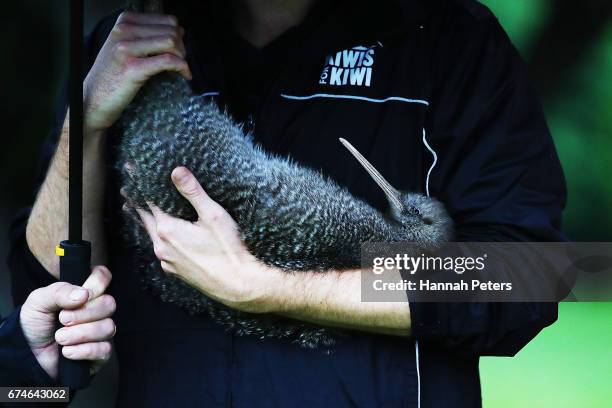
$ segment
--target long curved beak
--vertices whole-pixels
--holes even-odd
[[[402,211],[404,207],[400,199],[400,194],[371,164],[368,160],[359,153],[359,151],[346,140],[340,137],[339,140],[359,162],[382,190],[385,194],[391,206],[393,206],[397,211]]]

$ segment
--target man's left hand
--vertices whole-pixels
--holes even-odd
[[[149,204],[150,212],[142,209],[136,209],[152,241],[156,257],[160,260],[162,269],[167,273],[175,275],[208,296],[232,308],[253,313],[263,313],[275,311],[273,289],[278,287],[284,274],[280,270],[266,266],[250,253],[240,237],[237,224],[228,213],[217,203],[211,199],[190,171],[184,167],[177,167],[172,174],[172,180],[179,192],[191,203],[198,215],[197,222],[190,222],[165,213],[153,204]]]

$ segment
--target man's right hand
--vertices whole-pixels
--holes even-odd
[[[185,60],[185,47],[183,42],[184,30],[173,16],[165,15],[124,12],[119,17],[113,29],[98,55],[94,64],[84,81],[84,122],[86,134],[98,134],[105,131],[118,119],[125,108],[132,100],[145,82],[153,76],[164,71],[173,71],[179,73],[189,81],[193,77]]]

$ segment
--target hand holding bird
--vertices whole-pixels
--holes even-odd
[[[173,171],[172,180],[181,195],[187,199],[198,215],[198,221],[190,222],[167,214],[153,204],[149,203],[150,212],[143,209],[136,209],[153,244],[155,254],[165,272],[174,275],[213,299],[231,308],[251,313],[270,313],[275,311],[273,290],[279,286],[279,281],[286,276],[280,269],[267,267],[249,252],[239,235],[237,224],[221,206],[210,198],[190,171],[182,166]]]

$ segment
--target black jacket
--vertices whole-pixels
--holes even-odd
[[[249,110],[254,137],[264,148],[321,171],[372,205],[384,210],[385,197],[338,142],[338,137],[348,138],[397,189],[426,192],[444,202],[455,222],[459,241],[561,241],[560,219],[565,200],[564,179],[549,131],[522,61],[499,24],[485,7],[473,1],[391,0],[378,2],[358,1],[322,1],[308,24],[274,68],[274,78],[263,94],[256,94]],[[109,166],[107,217],[113,283],[110,292],[118,299],[116,345],[120,366],[119,405],[126,406],[324,406],[399,407],[466,407],[480,406],[478,360],[481,355],[513,355],[557,317],[557,305],[536,303],[506,304],[410,303],[413,339],[360,333],[343,340],[331,355],[301,349],[281,341],[233,337],[204,317],[193,317],[142,290],[129,248],[122,247],[118,234],[121,204],[116,175]],[[225,55],[224,21],[209,1],[175,2],[172,10],[188,29],[187,44],[195,91],[208,94],[240,117]],[[24,235],[27,210],[17,218],[13,228],[10,264],[13,275],[15,300],[21,301],[29,290],[52,281],[28,250]],[[88,41],[91,65],[116,16],[102,21]],[[43,170],[48,165],[59,131],[52,130],[44,153]],[[115,140],[109,139],[111,161]]]
[[[4,320],[0,322],[0,386],[58,386],[55,382],[44,370],[38,363],[29,346],[20,325],[20,308],[17,308],[13,313]]]

